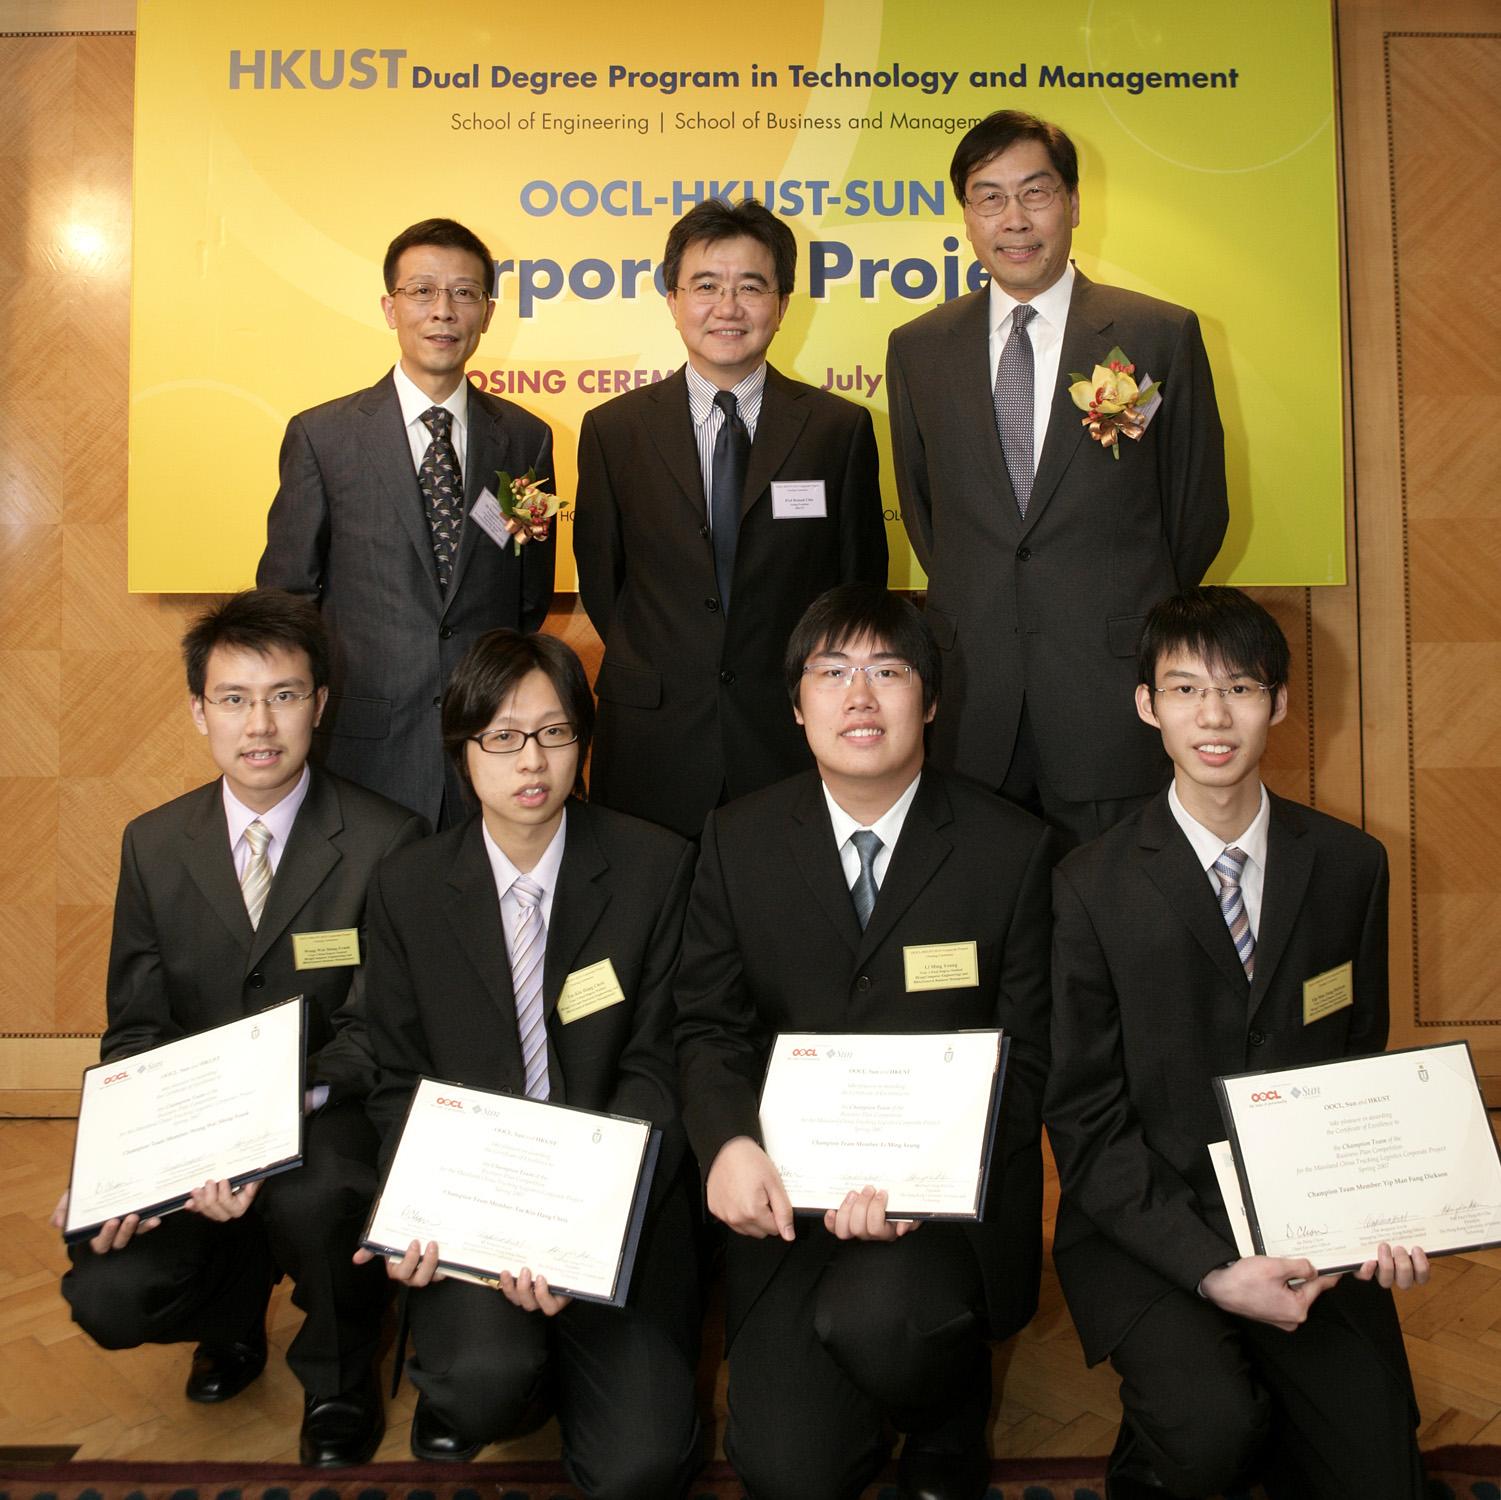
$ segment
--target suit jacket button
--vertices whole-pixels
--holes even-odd
[[[252,972],[248,977],[247,984],[254,989],[259,989],[263,987],[265,982],[263,973],[257,970]]]
[[[452,638],[454,632],[451,626],[444,625],[440,629],[440,639],[447,640]]]
[[[1023,546],[1018,548],[1016,555],[1019,560],[1026,561],[1030,559],[1031,555],[1030,548]]]
[[[711,612],[717,612],[720,607],[720,601],[715,597],[711,597],[704,600],[705,608]]]
[[[698,533],[702,539],[708,540],[711,535],[710,529],[706,526],[701,526]]]
[[[736,680],[736,674],[731,670],[726,669],[719,672],[719,679],[722,684],[727,685],[733,685]]]
[[[434,708],[441,708],[442,700],[441,695],[436,695],[432,700]]]
[[[869,991],[872,986],[872,981],[869,975],[861,974],[856,982],[856,986],[857,990],[863,993]]]
[[[1248,1034],[1247,1040],[1252,1047],[1261,1047],[1266,1041],[1265,1035],[1260,1029],[1252,1029]]]

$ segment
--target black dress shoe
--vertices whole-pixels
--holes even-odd
[[[962,1452],[947,1452],[928,1449],[908,1436],[898,1463],[898,1493],[902,1500],[983,1500],[988,1487],[990,1465],[988,1454],[983,1444]]]
[[[305,1466],[334,1467],[364,1464],[372,1458],[384,1435],[385,1417],[376,1374],[372,1368],[352,1389],[332,1397],[321,1397],[307,1393],[300,1435],[300,1460]]]
[[[222,1343],[202,1343],[195,1350],[185,1392],[187,1399],[196,1403],[209,1404],[227,1401],[240,1393],[262,1373],[267,1360],[267,1344],[263,1326],[251,1340]]]
[[[1107,1463],[1105,1484],[1107,1500],[1165,1500],[1167,1492],[1142,1450],[1131,1425],[1123,1419],[1111,1454]]]
[[[473,1459],[483,1445],[479,1442],[467,1443],[420,1394],[409,1430],[412,1455],[419,1460],[435,1462],[466,1462]]]

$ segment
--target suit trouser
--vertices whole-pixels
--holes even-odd
[[[1120,1377],[1124,1412],[1159,1479],[1177,1496],[1217,1495],[1261,1469],[1268,1493],[1277,1500],[1420,1500],[1426,1492],[1415,1432],[1417,1413],[1390,1292],[1346,1278],[1312,1304],[1307,1322],[1292,1334],[1223,1312],[1205,1299],[1175,1290],[1148,1310],[1110,1355]],[[1374,1324],[1384,1335],[1379,1346],[1364,1330]],[[1380,1346],[1394,1350],[1399,1369]]]
[[[931,1223],[893,1243],[839,1242],[818,1224],[782,1253],[781,1264],[735,1328],[728,1350],[729,1384],[725,1450],[753,1500],[832,1500],[859,1495],[890,1453],[889,1424],[936,1451],[966,1451],[983,1431],[990,1404],[990,1361],[980,1266],[958,1226]],[[727,1249],[727,1277],[743,1274],[745,1254],[763,1247],[736,1245],[733,1235]]]
[[[263,1323],[268,1294],[280,1271],[294,1278],[293,1302],[306,1314],[288,1352],[288,1364],[308,1392],[327,1397],[352,1387],[368,1370],[376,1350],[388,1283],[379,1261],[359,1268],[351,1263],[376,1186],[376,1136],[359,1103],[332,1104],[307,1119],[303,1167],[263,1181],[252,1209],[240,1220],[221,1225],[187,1212],[172,1213],[157,1230],[135,1237],[124,1250],[96,1256],[85,1242],[69,1247],[72,1266],[61,1285],[76,1322],[106,1349],[182,1341],[225,1342],[250,1338]]]
[[[406,1366],[424,1401],[467,1442],[495,1441],[516,1434],[539,1405],[556,1404],[568,1476],[590,1500],[670,1500],[682,1494],[697,1464],[699,1431],[694,1391],[699,1312],[696,1267],[685,1194],[675,1185],[651,1214],[641,1242],[627,1307],[615,1308],[576,1300],[554,1317],[523,1311],[495,1290],[451,1279],[408,1292],[408,1311],[414,1354]]]

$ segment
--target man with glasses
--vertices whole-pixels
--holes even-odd
[[[1388,1026],[1387,861],[1380,843],[1350,825],[1267,793],[1258,772],[1269,730],[1287,714],[1288,643],[1271,615],[1236,589],[1202,588],[1169,599],[1150,612],[1140,647],[1134,711],[1160,738],[1174,767],[1171,786],[1104,836],[1065,857],[1054,874],[1053,1053],[1045,1113],[1062,1186],[1053,1251],[1062,1287],[1090,1363],[1109,1358],[1120,1376],[1125,1413],[1106,1483],[1109,1500],[1218,1494],[1261,1479],[1270,1495],[1326,1500],[1353,1495],[1415,1500],[1426,1492],[1415,1438],[1416,1404],[1390,1289],[1428,1280],[1422,1249],[1385,1244],[1352,1276],[1316,1276],[1311,1262],[1239,1254],[1207,1146],[1225,1136],[1213,1079],[1382,1051]],[[1339,1004],[1310,1008],[1307,984],[1320,975],[1344,990]]]
[[[477,235],[451,219],[431,219],[412,225],[393,240],[384,259],[384,317],[397,336],[399,361],[375,386],[300,413],[289,423],[280,454],[280,486],[270,510],[257,583],[285,588],[319,603],[330,632],[334,656],[320,758],[329,768],[418,811],[434,825],[458,822],[465,814],[462,788],[442,752],[438,714],[443,684],[471,641],[495,626],[535,630],[544,622],[553,586],[553,539],[516,546],[497,522],[489,532],[474,516],[484,490],[496,492],[498,470],[520,478],[530,469],[547,491],[553,488],[551,434],[546,424],[510,402],[471,389],[464,371],[494,313],[495,262]]]
[[[222,776],[134,820],[125,829],[107,979],[107,1019],[100,1059],[109,1062],[236,1019],[299,994],[306,997],[308,1112],[302,1167],[232,1191],[227,1182],[205,1182],[183,1211],[159,1220],[110,1220],[91,1241],[73,1246],[62,1288],[77,1322],[106,1349],[192,1340],[198,1344],[185,1390],[189,1401],[218,1404],[234,1397],[261,1373],[267,1357],[266,1305],[276,1277],[289,1273],[305,1318],[286,1355],[306,1394],[299,1450],[304,1463],[327,1466],[366,1462],[381,1441],[384,1419],[374,1363],[386,1288],[380,1267],[356,1267],[351,1260],[374,1192],[377,1139],[362,1106],[376,1075],[362,1020],[365,891],[379,860],[428,831],[419,816],[308,763],[312,733],[326,707],[329,651],[323,625],[313,605],[278,590],[255,590],[232,597],[194,622],[183,641],[192,718]],[[335,961],[304,967],[297,940],[321,935]]]
[[[1040,813],[1073,842],[1094,837],[1161,787],[1167,772],[1160,746],[1129,711],[1135,650],[1147,608],[1162,596],[1198,584],[1219,550],[1228,523],[1223,436],[1198,320],[1189,310],[1089,280],[1070,263],[1072,232],[1080,222],[1077,153],[1062,129],[1009,109],[988,116],[960,139],[949,174],[972,247],[990,284],[892,332],[887,365],[894,455],[904,523],[928,578],[927,616],[947,659],[952,703],[936,731],[934,758]],[[1156,383],[1162,400],[1132,413],[1139,436],[1122,440],[1108,412],[1091,433],[1068,391],[1075,378],[1108,366],[1117,348],[1134,371],[1119,370],[1143,392]]]
[[[606,648],[595,688],[600,701],[590,781],[591,799],[697,837],[710,808],[807,767],[807,751],[781,700],[781,650],[800,613],[819,593],[844,581],[886,582],[887,553],[872,425],[866,409],[780,374],[765,361],[793,288],[797,249],[791,229],[750,198],[735,205],[709,199],[679,219],[668,235],[662,271],[670,310],[689,357],[684,368],[663,382],[623,394],[586,415],[581,433],[574,542],[582,601]]]
[[[1055,847],[1048,828],[1010,803],[924,764],[924,731],[939,711],[940,657],[922,617],[909,602],[874,585],[849,585],[826,593],[805,612],[785,649],[785,683],[817,768],[716,810],[708,818],[689,902],[677,988],[679,1065],[685,1125],[705,1178],[708,1210],[728,1226],[725,1299],[730,1412],[724,1447],[753,1500],[856,1497],[888,1456],[891,1426],[905,1432],[898,1491],[907,1500],[968,1500],[986,1493],[992,1340],[1021,1329],[1036,1309],[1041,1251],[1040,1107],[1048,1053],[1048,879]],[[821,1218],[795,1220],[779,1174],[761,1145],[758,1095],[773,1033],[943,1031],[1001,1026],[1012,1043],[983,1223],[901,1223],[886,1219],[885,1183],[872,1183]],[[936,943],[973,953],[945,988],[912,981],[909,961]]]

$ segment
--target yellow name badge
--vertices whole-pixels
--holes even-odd
[[[908,993],[979,986],[977,945],[975,941],[903,946],[905,988]]]
[[[296,970],[305,970],[360,965],[358,929],[351,928],[292,934]]]
[[[557,1007],[557,1015],[564,1025],[625,1001],[625,997],[610,959],[606,958],[584,968],[570,973],[564,983]]]
[[[1354,1005],[1352,962],[1347,962],[1306,980],[1303,985],[1303,1019],[1306,1026],[1330,1014]]]

